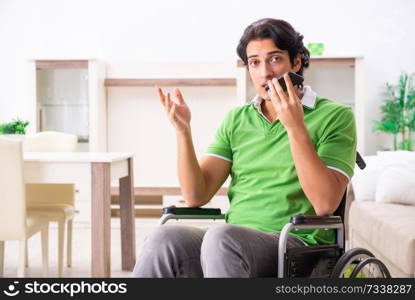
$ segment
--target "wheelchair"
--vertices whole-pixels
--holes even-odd
[[[300,215],[292,216],[289,223],[284,226],[280,234],[278,252],[278,278],[293,278],[300,277],[323,278],[390,278],[391,276],[386,266],[369,251],[363,248],[355,248],[345,251],[344,219],[347,193],[347,188],[339,206],[332,216],[312,216]],[[293,247],[287,249],[287,241],[289,232],[298,229],[332,229],[336,230],[336,242],[332,244]],[[163,208],[163,214],[159,221],[159,225],[165,224],[168,220],[175,219],[210,219],[214,220],[219,219],[224,219],[225,217],[218,208],[194,208],[169,206]],[[360,169],[364,169],[366,165],[363,159],[357,151],[356,156],[356,162]]]

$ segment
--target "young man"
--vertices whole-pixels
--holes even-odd
[[[199,207],[209,202],[228,177],[233,177],[228,192],[230,207],[226,215],[226,224],[206,230],[183,226],[161,226],[146,238],[134,271],[135,277],[258,277],[277,276],[277,253],[279,232],[292,216],[297,214],[318,215],[332,214],[338,206],[349,180],[353,174],[356,152],[356,138],[354,117],[350,108],[326,99],[317,97],[310,87],[294,87],[286,73],[290,71],[302,75],[309,62],[309,53],[302,43],[303,36],[296,32],[288,22],[274,19],[262,19],[248,26],[240,40],[237,50],[239,56],[247,66],[258,95],[249,103],[230,111],[216,133],[215,139],[198,163],[193,145],[190,125],[191,113],[179,89],[173,90],[178,102],[173,102],[169,93],[165,94],[158,88],[159,97],[171,122],[176,127],[178,146],[178,172],[183,196],[188,206]],[[300,230],[289,236],[288,247],[306,244],[318,244],[334,242],[334,232],[329,230]],[[285,93],[276,79],[283,74],[288,89]]]

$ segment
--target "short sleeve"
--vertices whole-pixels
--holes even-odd
[[[352,110],[348,107],[344,107],[338,111],[324,131],[324,132],[317,145],[317,152],[321,160],[330,168],[338,171],[349,177],[349,179],[353,176],[356,157],[356,145],[357,143],[355,119]]]
[[[227,114],[225,118],[220,125],[215,134],[213,142],[209,145],[204,155],[209,155],[221,158],[228,161],[232,162],[232,152],[230,139],[232,124],[233,124],[232,119],[232,111]]]

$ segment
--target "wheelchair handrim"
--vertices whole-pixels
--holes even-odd
[[[374,257],[367,254],[365,254],[361,253],[363,254],[358,254],[354,256],[351,257],[344,265],[341,271],[340,270],[339,278],[343,278],[345,272],[347,268],[351,265],[353,261],[359,260],[363,260],[372,257]],[[356,265],[358,265],[357,263]]]

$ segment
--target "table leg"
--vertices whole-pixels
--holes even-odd
[[[135,231],[134,192],[133,169],[133,159],[129,157],[128,162],[128,176],[124,177],[119,180],[119,191],[121,232],[121,241],[122,263],[122,270],[132,271],[134,267],[136,258],[135,237]]]
[[[92,234],[92,243],[91,247],[92,251],[92,256],[91,277],[110,277],[111,270],[110,269],[110,217],[111,213],[110,200],[110,163],[92,163],[91,168],[91,179],[92,183],[91,192],[92,204],[91,210],[92,226],[91,230]]]

